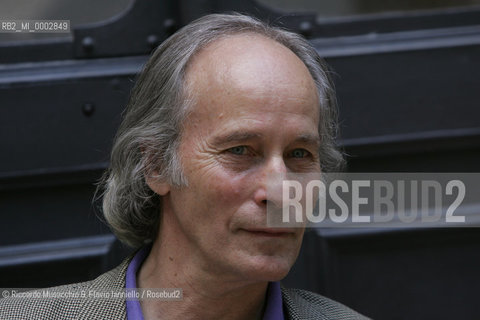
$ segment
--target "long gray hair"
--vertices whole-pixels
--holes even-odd
[[[243,33],[253,33],[262,35],[278,42],[293,51],[305,64],[314,80],[318,90],[320,115],[319,133],[321,138],[320,156],[322,172],[338,171],[343,163],[343,158],[335,143],[337,132],[337,113],[335,94],[327,66],[314,49],[305,39],[298,35],[269,25],[252,17],[238,14],[212,14],[201,18],[184,27],[161,44],[152,55],[139,75],[134,87],[121,124],[114,141],[110,165],[103,178],[98,190],[103,190],[103,209],[104,215],[112,230],[121,241],[133,247],[139,247],[154,240],[158,232],[161,215],[161,197],[153,192],[146,184],[145,177],[155,172],[158,178],[180,188],[188,183],[183,174],[181,164],[177,151],[181,138],[183,122],[193,103],[184,84],[186,69],[193,56],[210,43],[223,37]]]

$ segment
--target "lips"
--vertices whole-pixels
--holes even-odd
[[[254,228],[252,229],[241,229],[244,231],[250,234],[258,236],[271,237],[284,237],[291,236],[295,233],[295,229],[289,228]]]

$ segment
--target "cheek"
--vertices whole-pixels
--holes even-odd
[[[183,221],[184,224],[188,224],[189,231],[197,243],[207,243],[218,248],[227,246],[231,242],[230,233],[232,224],[239,219],[238,215],[242,212],[241,208],[248,200],[248,194],[242,180],[237,177],[233,177],[223,174],[210,175],[208,180],[197,181],[189,186],[188,198],[182,199],[178,199],[182,204],[184,212],[188,212],[188,221]]]
[[[230,202],[233,204],[240,200],[244,200],[250,193],[251,186],[253,185],[249,175],[231,171],[225,168],[213,158],[204,158],[202,159],[191,159],[189,170],[185,172],[191,191],[196,192],[198,196],[203,197],[202,201]]]
[[[204,176],[205,181],[196,188],[202,188],[204,195],[206,192],[206,197],[214,200],[217,204],[224,203],[232,207],[236,207],[238,203],[245,201],[248,197],[250,193],[248,179],[238,175],[232,175],[222,171],[213,173],[212,171],[208,176]]]

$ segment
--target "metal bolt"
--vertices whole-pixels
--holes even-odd
[[[121,84],[119,79],[118,78],[113,78],[115,79],[112,79],[111,83],[113,91],[114,90],[119,90],[121,88]]]
[[[152,48],[154,48],[158,45],[159,41],[159,40],[157,36],[158,35],[152,34],[147,37],[147,44]]]
[[[82,111],[85,116],[89,117],[94,113],[95,109],[94,105],[91,103],[84,103],[82,107]]]
[[[301,34],[307,37],[311,35],[313,30],[313,27],[310,21],[304,21],[300,23],[299,29]]]
[[[94,39],[91,37],[86,37],[82,39],[82,46],[85,52],[91,52],[93,50],[94,46]]]
[[[174,19],[167,19],[164,21],[164,25],[165,31],[169,34],[173,34],[176,30],[176,23]]]

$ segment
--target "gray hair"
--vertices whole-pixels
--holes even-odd
[[[238,14],[211,14],[203,17],[185,26],[161,44],[152,55],[141,72],[132,91],[122,122],[117,132],[112,149],[110,166],[104,175],[100,188],[105,188],[103,196],[103,211],[106,220],[117,237],[123,242],[133,247],[139,247],[156,239],[161,216],[161,197],[153,192],[146,183],[145,178],[153,172],[158,173],[157,178],[176,186],[183,186],[187,184],[177,152],[181,137],[183,123],[193,103],[184,82],[186,70],[193,56],[210,43],[223,37],[243,33],[255,33],[274,40],[290,49],[304,62],[316,84],[318,90],[320,115],[319,133],[321,138],[321,146],[319,151],[322,171],[326,172],[339,170],[343,163],[343,158],[337,147],[335,140],[337,135],[337,114],[335,94],[326,64],[318,55],[314,48],[301,36],[267,24],[254,18]]]

